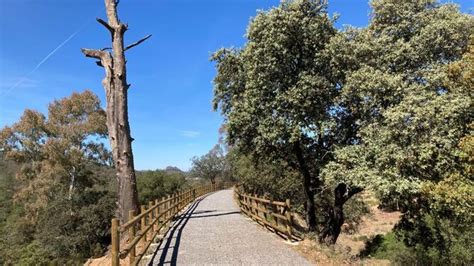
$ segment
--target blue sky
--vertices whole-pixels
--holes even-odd
[[[207,152],[218,141],[218,130],[223,120],[211,107],[212,91],[212,80],[215,74],[214,66],[208,59],[212,52],[222,47],[240,47],[245,43],[244,35],[249,19],[260,9],[268,9],[279,4],[277,0],[121,0],[119,11],[120,19],[129,24],[129,30],[126,34],[126,42],[131,43],[148,34],[154,34],[151,39],[127,52],[128,79],[132,86],[129,91],[129,112],[132,134],[135,139],[133,145],[136,169],[156,169],[171,165],[186,169],[190,167],[190,158]],[[79,48],[106,48],[110,39],[104,28],[95,22],[95,16],[105,18],[102,0],[0,0],[0,127],[11,124],[18,120],[26,107],[46,112],[48,103],[55,99],[69,96],[73,91],[93,90],[104,102],[104,93],[101,84],[103,69],[97,67],[92,59],[84,58]],[[367,0],[330,0],[330,13],[339,12],[338,28],[346,24],[361,26],[367,25],[369,10]],[[465,13],[473,6],[469,0],[456,1]],[[51,52],[69,38],[67,42],[53,53]]]

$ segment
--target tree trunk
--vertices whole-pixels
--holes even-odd
[[[302,176],[302,181],[304,194],[306,199],[305,205],[306,217],[306,222],[308,226],[308,231],[316,231],[316,224],[317,226],[316,217],[316,210],[314,200],[314,193],[311,189],[311,175],[304,159],[302,151],[298,141],[294,146],[294,151],[296,155],[300,172]]]
[[[105,48],[100,50],[82,49],[82,52],[88,57],[99,59],[97,64],[105,69],[105,77],[102,82],[106,93],[107,108],[106,106],[108,134],[112,150],[113,159],[117,173],[118,197],[118,216],[122,222],[127,222],[129,210],[133,210],[138,214],[138,196],[134,166],[132,148],[132,141],[128,116],[128,88],[131,86],[127,83],[126,74],[126,66],[125,51],[139,44],[150,37],[150,35],[131,45],[124,47],[124,34],[128,26],[120,22],[117,13],[118,0],[105,0],[105,3],[108,22],[98,19],[96,20],[110,32],[112,40],[112,48]]]
[[[336,242],[341,231],[341,227],[344,222],[344,216],[343,207],[346,201],[356,194],[362,191],[362,189],[358,187],[348,189],[346,184],[341,183],[334,189],[335,195],[334,204],[331,216],[325,228],[321,233],[319,237],[320,242],[326,243],[328,245],[334,245]]]

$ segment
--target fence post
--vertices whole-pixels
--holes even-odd
[[[173,194],[172,205],[172,217],[176,217],[175,216],[177,212],[176,209],[177,211],[177,198],[178,194],[176,193]]]
[[[147,235],[145,232],[144,234],[147,222],[146,224],[146,215],[141,218],[141,228],[142,240],[142,244],[145,245],[147,241]],[[140,206],[141,210],[141,214],[142,214],[146,211],[146,207],[143,205]]]
[[[167,205],[167,215],[166,215],[167,217],[165,218],[170,219],[172,211],[171,209],[172,203],[172,195],[168,195],[167,200],[168,198]]]
[[[134,223],[129,229],[129,236],[128,243],[129,243],[134,240],[136,232],[136,226]],[[130,251],[129,257],[130,265],[134,265],[133,264],[135,260],[136,252],[136,248],[134,245]],[[133,219],[135,215],[135,211],[134,210],[130,210],[129,213],[129,221]]]
[[[264,212],[264,217],[267,222],[270,222],[268,217],[270,213],[270,217],[272,212],[271,205],[272,207],[272,201],[273,200],[269,199],[269,202],[266,206],[264,203],[265,209],[265,210],[269,212],[269,214],[266,213],[268,212]]]
[[[153,224],[154,220],[154,214],[155,210],[153,209],[152,209],[149,214],[149,219],[148,223],[149,225]],[[150,239],[153,240],[152,238],[153,236],[154,226],[154,224],[149,232],[150,232]],[[149,209],[153,208],[153,201],[149,201]]]
[[[118,266],[119,264],[119,254],[120,236],[119,229],[120,223],[119,219],[115,218],[112,219],[111,236],[112,246],[111,250],[112,262],[112,266]]]
[[[155,202],[156,207],[157,205],[156,210],[156,216],[158,220],[156,224],[155,225],[155,231],[158,231],[160,224],[161,217],[159,216],[161,215],[160,210],[162,207],[160,204],[159,206],[160,200],[156,199]],[[163,200],[163,199],[164,198],[160,199]]]
[[[259,217],[258,212],[258,200],[256,200],[257,196],[257,194],[253,194],[254,198],[255,197],[254,201],[255,203],[254,208],[255,206],[255,216]]]
[[[292,232],[292,219],[290,209],[290,199],[286,199],[286,210],[285,214],[287,219],[287,225],[286,227],[288,236],[288,240],[292,241],[291,240]]]
[[[272,215],[274,213],[279,214],[278,209],[278,207],[274,204],[273,203],[271,207],[272,209]],[[272,216],[272,220],[273,218],[274,224],[277,228],[278,226],[278,218],[273,215]]]
[[[194,189],[196,188],[192,189],[193,200],[197,199],[196,198],[196,189]]]

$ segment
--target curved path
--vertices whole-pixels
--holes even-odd
[[[311,265],[308,261],[294,251],[279,237],[269,232],[241,214],[238,207],[234,201],[232,190],[221,190],[197,200],[175,221],[165,238],[153,255],[150,265],[284,265]]]

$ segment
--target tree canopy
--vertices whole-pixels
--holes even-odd
[[[371,18],[368,26],[364,28],[348,27],[338,32],[334,27],[334,20],[327,15],[326,6],[316,1],[284,1],[276,8],[258,13],[248,26],[246,44],[240,49],[220,49],[211,58],[216,62],[217,74],[214,81],[214,109],[220,109],[224,117],[230,145],[246,156],[251,156],[255,163],[264,160],[271,163],[281,163],[300,172],[306,200],[306,218],[311,230],[315,230],[313,198],[328,187],[334,188],[333,213],[320,231],[320,238],[328,243],[335,243],[343,217],[342,206],[353,195],[367,188],[376,191],[381,199],[413,200],[428,182],[438,183],[448,177],[453,170],[461,168],[459,142],[472,132],[472,92],[467,81],[463,80],[467,74],[459,74],[460,65],[470,64],[464,59],[457,63],[467,51],[474,27],[472,16],[461,13],[456,5],[421,0],[413,1],[373,0]]]

